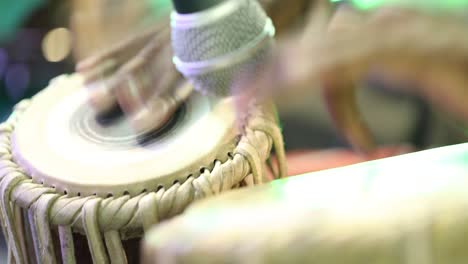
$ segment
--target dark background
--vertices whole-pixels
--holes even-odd
[[[49,62],[44,56],[42,50],[42,42],[45,35],[52,29],[62,27],[67,27],[68,21],[66,17],[67,13],[62,11],[66,6],[65,1],[43,1],[43,4],[32,13],[26,13],[19,26],[11,28],[12,34],[7,35],[0,39],[0,120],[4,120],[9,114],[12,106],[20,100],[31,96],[41,89],[47,86],[50,79],[60,74],[65,73],[72,72],[74,67],[73,62],[70,56],[59,62]]]

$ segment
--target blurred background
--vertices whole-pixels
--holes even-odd
[[[55,0],[20,0],[16,1],[1,1],[0,10],[9,10],[3,13],[0,22],[0,122],[8,117],[14,104],[25,98],[29,98],[42,89],[46,87],[51,78],[61,74],[73,72],[76,61],[76,50],[73,31],[70,27],[70,10],[73,1]],[[379,144],[384,145],[408,144],[418,149],[424,149],[458,143],[466,142],[467,132],[443,114],[436,111],[421,100],[413,96],[392,92],[395,91],[376,80],[372,80],[359,91],[358,100],[364,116]],[[286,144],[287,151],[348,149],[347,145],[339,136],[332,125],[321,98],[320,90],[316,87],[312,87],[301,99],[293,104],[278,105]],[[0,263],[6,259],[5,244],[1,240]],[[113,1],[117,4],[124,1]]]
[[[8,12],[3,12],[0,21],[0,120],[4,120],[9,114],[13,105],[22,99],[33,95],[46,86],[51,78],[60,74],[72,72],[74,65],[70,55],[72,46],[71,34],[68,28],[68,9],[67,1],[17,1],[10,3],[4,0],[0,5],[1,10],[8,10]]]
[[[40,0],[24,0],[13,3],[4,2],[0,4],[1,10],[7,10],[0,23],[0,120],[4,120],[9,114],[13,105],[22,99],[30,97],[47,86],[50,79],[60,74],[73,72],[77,58],[92,54],[90,50],[106,49],[101,45],[98,49],[96,44],[91,48],[83,48],[83,42],[88,41],[87,46],[92,40],[81,37],[79,46],[74,41],[74,34],[82,32],[72,29],[70,19],[72,7],[77,7],[74,1]],[[358,98],[365,117],[380,144],[390,144],[407,143],[424,148],[462,142],[466,136],[463,130],[441,114],[433,111],[426,103],[412,96],[397,93],[377,80],[370,82],[361,89]],[[318,87],[311,87],[310,91],[293,104],[279,105],[287,145],[289,149],[346,147],[345,143],[337,136],[326,113]],[[80,6],[83,10],[82,15],[87,16],[83,21],[93,15],[86,14],[95,1],[83,0]],[[126,1],[96,1],[100,2],[114,2],[117,6]],[[107,22],[112,24],[120,21],[114,17]],[[114,38],[121,38],[125,33],[120,32]]]

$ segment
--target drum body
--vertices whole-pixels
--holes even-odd
[[[145,240],[145,263],[275,263],[358,264],[369,263],[390,264],[403,263],[431,264],[454,263],[459,264],[468,262],[468,252],[465,247],[468,240],[468,144],[458,145],[385,159],[336,169],[277,180],[265,185],[236,191],[195,203],[183,214],[147,233]]]
[[[139,239],[148,228],[157,223],[180,213],[193,201],[241,186],[263,183],[266,179],[265,166],[273,147],[280,160],[284,161],[283,144],[272,105],[254,106],[246,123],[245,130],[237,132],[235,128],[232,98],[203,97],[195,93],[163,129],[149,133],[135,134],[125,119],[118,115],[98,122],[94,114],[86,104],[86,96],[80,75],[58,76],[49,87],[32,99],[20,103],[6,122],[0,125],[0,195],[2,224],[8,244],[10,263],[134,263],[138,261]],[[282,161],[277,169],[273,168],[275,177],[281,177],[286,170]]]

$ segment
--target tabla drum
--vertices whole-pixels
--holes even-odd
[[[275,151],[280,160],[284,161],[283,145],[273,106],[269,104],[256,105],[252,107],[241,134],[236,129],[232,98],[217,98],[193,94],[170,121],[161,130],[150,133],[136,134],[122,115],[108,116],[105,121],[96,119],[96,115],[86,103],[86,92],[83,88],[83,79],[79,74],[56,77],[46,89],[31,99],[19,103],[8,120],[0,126],[0,203],[2,226],[7,240],[10,263],[139,263],[139,239],[148,227],[182,212],[193,201],[241,186],[259,184],[267,180],[265,171],[271,168],[273,177],[282,177],[285,172],[284,162],[279,167],[267,166],[271,150]]]
[[[277,180],[265,185],[231,192],[193,204],[184,214],[156,227],[145,235],[144,264],[158,263],[254,263],[378,264],[455,264],[468,263],[468,252],[466,248],[468,237],[468,144],[462,144],[335,169]]]

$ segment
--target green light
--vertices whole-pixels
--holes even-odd
[[[356,8],[363,10],[368,10],[378,8],[385,5],[389,5],[403,7],[408,8],[423,9],[427,9],[441,11],[456,11],[459,9],[464,9],[468,8],[468,0],[349,0],[348,2],[352,3]],[[332,2],[341,2],[344,0],[329,0]]]
[[[14,34],[28,16],[35,10],[44,4],[47,1],[39,0],[19,0],[17,1],[0,1],[0,15],[1,19],[0,24],[0,40],[4,41],[9,38],[14,36]]]
[[[168,13],[171,10],[172,6],[172,2],[169,0],[147,0],[147,3],[150,8],[151,8],[152,12],[155,17],[159,17],[163,15]]]
[[[376,8],[382,5],[383,4],[385,4],[386,0],[352,0],[353,4],[360,9],[362,9],[364,10]]]

